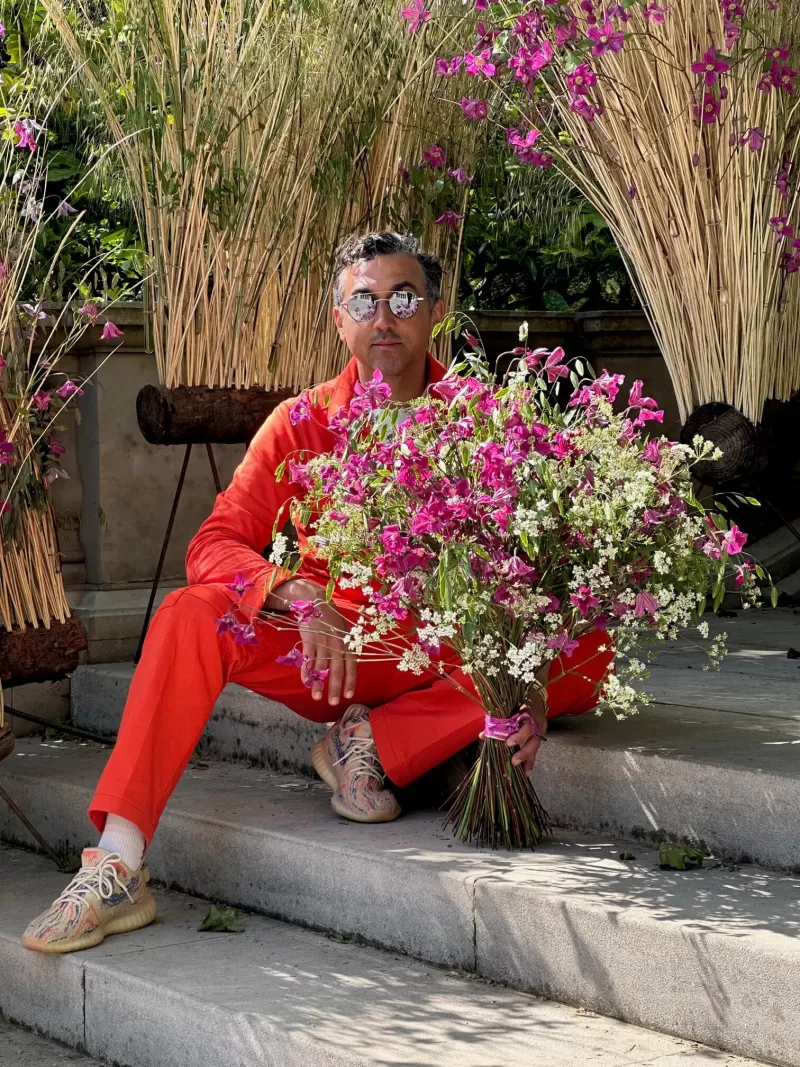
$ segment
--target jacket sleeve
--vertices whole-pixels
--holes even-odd
[[[261,553],[272,539],[273,526],[282,506],[296,495],[297,487],[291,487],[286,476],[279,483],[275,476],[276,468],[298,447],[288,413],[289,404],[285,401],[269,416],[252,441],[228,488],[217,496],[213,510],[190,543],[186,558],[186,571],[189,584],[229,583],[240,573],[256,587],[250,592],[254,607],[260,607],[271,588],[290,577],[288,569],[276,566],[263,558]],[[281,524],[288,518],[288,506],[283,513]]]

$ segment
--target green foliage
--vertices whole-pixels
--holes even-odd
[[[700,851],[691,847],[669,842],[661,842],[659,849],[659,863],[662,868],[681,870],[691,869],[702,866],[704,854]]]
[[[495,135],[487,147],[470,189],[464,232],[460,306],[464,311],[513,309],[558,311],[597,310],[638,307],[622,258],[604,219],[572,184],[556,170],[525,167],[510,159],[505,144]]]
[[[146,263],[126,182],[116,153],[108,153],[108,134],[100,106],[82,97],[78,80],[70,80],[71,62],[64,53],[58,36],[48,19],[43,5],[32,0],[0,0],[0,21],[6,26],[6,37],[0,44],[0,91],[4,115],[12,120],[29,114],[46,128],[39,134],[37,152],[43,154],[45,177],[35,196],[41,201],[45,218],[63,201],[83,215],[74,227],[75,215],[67,214],[41,226],[21,297],[63,301],[81,277],[81,289],[112,301],[124,293],[137,297]],[[47,275],[59,249],[57,269],[48,280]],[[30,110],[18,110],[24,97]]]
[[[230,906],[212,904],[197,931],[229,932],[238,933],[244,932],[245,927],[239,916],[238,910]]]

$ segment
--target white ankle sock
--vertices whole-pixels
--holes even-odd
[[[112,852],[116,852],[131,871],[137,871],[141,865],[146,843],[145,836],[134,823],[113,814],[108,814],[103,832],[97,847]]]

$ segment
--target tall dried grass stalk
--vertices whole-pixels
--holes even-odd
[[[616,54],[607,53],[592,63],[599,79],[590,96],[606,112],[592,124],[567,109],[563,70],[556,78],[557,118],[574,139],[575,149],[565,151],[560,163],[607,220],[623,254],[670,371],[683,419],[699,404],[723,399],[757,422],[767,398],[787,399],[800,385],[797,333],[800,326],[800,283],[782,272],[769,217],[793,213],[797,193],[782,200],[774,182],[785,160],[795,156],[800,136],[797,96],[774,91],[767,96],[757,88],[763,60],[763,41],[745,25],[737,50],[754,49],[722,79],[730,92],[716,124],[699,126],[693,115],[701,79],[690,69],[711,44],[725,56],[722,14],[717,0],[672,0],[662,26],[644,20],[640,7],[630,7],[631,19],[622,29],[637,35]],[[800,6],[781,2],[771,17],[769,44],[799,42]],[[739,143],[742,136],[757,126],[768,138],[761,150],[753,153]]]
[[[398,28],[396,4],[390,0],[369,4],[353,0],[288,5],[277,0],[120,0],[113,25],[99,21],[92,6],[79,4],[70,11],[58,0],[44,2],[90,89],[102,102],[115,139],[124,140],[125,161],[138,198],[141,222],[152,264],[153,339],[160,377],[168,385],[252,386],[304,386],[334,373],[347,357],[329,321],[329,273],[334,247],[347,233],[387,222],[398,201],[398,162],[425,148],[423,127],[440,133],[442,112],[467,154],[458,161],[467,165],[472,134],[462,129],[451,103],[436,100],[426,47]],[[455,278],[459,238],[424,217],[419,235],[446,258],[450,276]],[[452,305],[456,288],[451,282],[447,298]],[[125,87],[121,111],[119,85]]]

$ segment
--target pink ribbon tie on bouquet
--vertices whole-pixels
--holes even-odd
[[[509,717],[495,717],[486,713],[484,727],[484,738],[489,739],[506,740],[518,731],[524,721],[530,722],[534,735],[541,740],[547,740],[546,736],[540,732],[530,715],[526,712],[521,712]]]

